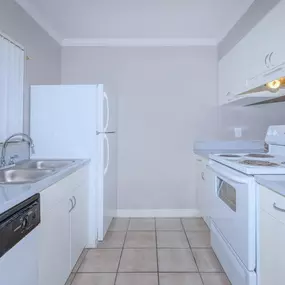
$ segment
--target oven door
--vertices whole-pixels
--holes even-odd
[[[256,185],[253,177],[245,175],[228,167],[213,161],[209,166],[215,174],[214,201],[213,200],[212,220],[221,233],[228,244],[240,259],[248,270],[251,271],[255,270],[256,264],[256,203]]]

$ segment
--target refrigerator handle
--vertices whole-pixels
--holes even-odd
[[[104,134],[104,139],[106,143],[107,153],[107,163],[104,170],[104,176],[107,172],[109,167],[110,155],[110,149],[108,137],[105,135]]]
[[[104,98],[106,102],[106,110],[107,114],[105,115],[107,115],[105,128],[104,127],[104,131],[107,131],[109,125],[110,113],[109,104],[109,100],[107,95],[105,91],[104,94]]]

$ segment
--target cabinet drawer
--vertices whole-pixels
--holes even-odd
[[[41,192],[41,202],[42,210],[49,209],[54,204],[71,194],[71,190],[75,189],[76,188],[80,185],[84,183],[88,180],[88,170],[89,168],[90,167],[86,166],[82,168],[75,172],[49,187]]]
[[[276,193],[273,191],[266,188],[262,186],[260,186],[260,206],[263,210],[271,215],[280,221],[281,221],[285,223],[285,212],[280,211],[275,208],[274,205],[280,208],[285,210],[285,197]]]

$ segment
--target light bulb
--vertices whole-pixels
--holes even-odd
[[[267,88],[271,89],[272,90],[276,91],[280,88],[281,84],[281,81],[279,80],[275,80],[273,81],[272,81],[266,84]]]

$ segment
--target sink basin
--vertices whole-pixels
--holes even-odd
[[[17,165],[17,167],[28,169],[42,169],[40,170],[47,169],[56,169],[63,168],[75,162],[74,160],[30,160],[32,161],[27,161],[21,164]]]
[[[3,169],[5,170],[0,170],[0,184],[15,184],[32,183],[36,182],[50,175],[56,171],[52,170],[39,170],[35,169],[31,170],[25,169]]]

